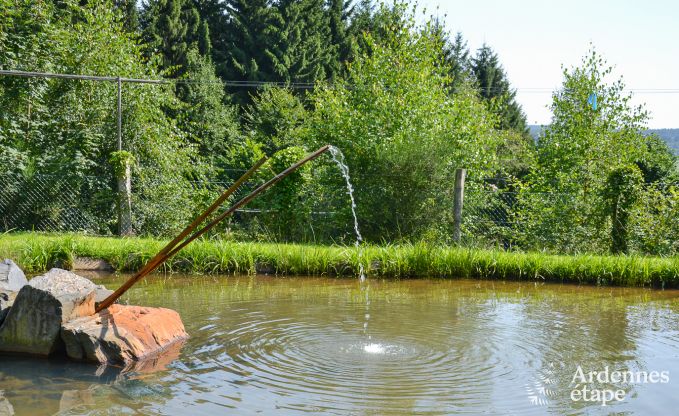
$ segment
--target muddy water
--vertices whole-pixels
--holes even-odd
[[[461,280],[416,280],[392,282],[305,278],[156,276],[139,285],[124,298],[125,302],[178,309],[192,338],[167,362],[128,372],[69,363],[0,356],[0,415],[11,406],[15,414],[255,414],[296,414],[314,412],[333,414],[608,414],[615,411],[631,414],[674,414],[679,406],[679,292]],[[123,280],[112,276],[101,281],[112,289]]]

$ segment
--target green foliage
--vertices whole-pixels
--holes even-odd
[[[519,211],[518,220],[522,225],[523,247],[556,250],[569,252],[580,251],[603,251],[609,247],[608,227],[604,225],[602,215],[606,201],[602,198],[611,172],[645,159],[648,155],[644,146],[638,145],[645,140],[642,134],[648,115],[644,108],[631,106],[629,94],[623,93],[624,85],[620,79],[609,84],[605,81],[612,69],[605,67],[605,62],[595,51],[591,51],[579,67],[564,70],[564,86],[554,94],[552,108],[553,116],[552,123],[538,140],[536,166],[528,177],[520,199],[523,208]],[[588,97],[593,93],[597,94],[598,108],[594,109],[588,103]]]
[[[21,178],[16,180],[17,186],[38,179],[47,185],[48,193],[42,197],[43,206],[32,208],[33,216],[23,219],[28,224],[39,224],[43,215],[60,215],[59,196],[67,194],[83,205],[77,208],[92,221],[89,226],[93,232],[106,233],[113,231],[115,221],[113,185],[113,168],[108,160],[112,151],[116,150],[116,84],[50,79],[29,79],[2,77],[0,81],[2,92],[0,96],[0,159],[15,159],[14,163],[4,165],[3,173],[13,172]],[[123,29],[120,16],[107,2],[82,6],[76,1],[62,1],[57,9],[51,2],[35,2],[16,0],[10,3],[2,3],[1,15],[11,17],[4,22],[6,45],[0,52],[0,67],[50,72],[106,75],[115,74],[128,77],[151,78],[156,76],[154,68],[143,63],[141,48],[135,37]],[[183,187],[186,173],[192,169],[193,151],[183,145],[183,137],[163,111],[163,107],[174,105],[172,91],[162,87],[126,84],[123,93],[123,148],[136,156],[139,173],[132,186],[149,197],[155,196],[156,188],[150,182],[174,189]],[[148,199],[142,198],[137,207],[141,213],[148,208]],[[25,195],[19,194],[11,204],[26,204]],[[141,216],[138,220],[142,230],[150,226]]]
[[[621,81],[608,82],[611,71],[594,51],[578,67],[564,70],[564,85],[553,95],[553,121],[536,144],[526,133],[525,118],[496,53],[486,44],[472,57],[461,33],[452,36],[436,20],[417,25],[414,5],[402,1],[379,5],[372,1],[322,0],[151,0],[137,17],[137,1],[119,0],[97,2],[0,0],[0,68],[145,78],[169,77],[177,82],[166,85],[123,84],[123,153],[116,152],[116,84],[54,79],[0,77],[0,171],[10,198],[2,210],[11,213],[32,205],[12,221],[25,230],[47,221],[61,222],[70,212],[58,203],[65,194],[73,198],[89,232],[110,233],[115,229],[115,177],[122,160],[134,155],[133,222],[140,234],[172,235],[265,154],[274,156],[249,187],[288,167],[310,149],[332,143],[344,152],[355,190],[360,227],[368,241],[450,241],[454,170],[463,166],[469,172],[463,229],[467,244],[559,252],[637,252],[671,255],[679,251],[679,226],[677,222],[677,158],[659,137],[644,135],[648,113],[641,107],[633,107]],[[327,156],[282,182],[253,204],[257,215],[241,212],[217,229],[223,238],[351,242],[355,237],[345,182]],[[30,202],[25,190],[40,182],[46,190],[38,202]],[[288,86],[252,89],[251,81],[273,81]],[[587,103],[592,93],[597,96],[597,109]],[[227,88],[223,80],[243,82]]]
[[[219,175],[221,169],[227,168],[225,154],[240,140],[241,136],[236,107],[225,104],[227,98],[224,92],[224,85],[216,75],[214,66],[209,58],[199,54],[197,50],[191,50],[188,54],[188,58],[184,77],[191,80],[191,82],[176,85],[177,94],[181,101],[170,113],[177,119],[179,127],[186,133],[189,139],[195,146],[206,170],[213,170],[217,171],[211,176]]]
[[[343,64],[351,60],[357,54],[357,44],[356,39],[352,32],[351,22],[355,12],[355,7],[350,0],[329,0],[328,13],[331,40],[331,44],[337,48],[337,59],[330,60],[328,70],[329,78],[334,78],[339,76],[343,70]]]
[[[677,170],[677,157],[667,143],[654,134],[643,137],[645,148],[640,159],[636,160],[636,164],[643,174],[644,179],[647,184],[676,182],[679,178]]]
[[[628,241],[629,219],[631,211],[639,199],[640,189],[643,179],[641,172],[636,165],[628,165],[615,169],[609,173],[603,193],[605,213],[610,216],[612,225],[611,230],[611,252],[616,253],[627,253],[628,249]]]
[[[213,36],[214,51],[213,55],[219,75],[224,79],[239,81],[263,81],[289,83],[295,82],[312,84],[320,81],[337,79],[345,73],[345,63],[353,61],[359,53],[369,52],[369,45],[363,41],[363,33],[370,33],[373,39],[382,40],[387,38],[389,31],[407,26],[405,14],[407,4],[400,1],[389,7],[382,5],[376,9],[372,1],[364,0],[355,5],[346,0],[290,0],[274,2],[263,0],[227,0],[221,12],[217,6],[206,6],[207,19],[221,32]],[[249,104],[251,97],[246,90],[236,87],[233,91],[239,104]]]
[[[311,177],[310,165],[306,164],[282,180],[259,198],[253,206],[260,208],[264,213],[260,216],[260,220],[269,233],[274,233],[281,241],[299,241],[304,239],[304,227],[298,226],[307,219],[310,213],[308,202],[304,197],[307,192]],[[286,169],[304,157],[307,153],[303,147],[291,146],[277,152],[262,166],[262,171],[267,173],[267,177],[272,177]]]
[[[268,46],[264,53],[270,60],[274,73],[274,78],[286,82],[313,82],[328,78],[328,71],[333,65],[333,61],[337,60],[338,46],[331,44],[331,36],[328,18],[328,13],[324,10],[325,0],[283,0],[278,2],[278,6],[280,18],[275,26],[268,30],[275,32],[276,40]]]
[[[127,151],[121,150],[123,151],[118,151],[112,152],[109,161],[111,164],[116,178],[120,178],[124,177],[128,167],[132,166],[135,162],[135,158],[133,154]]]
[[[140,18],[136,0],[113,0],[113,5],[119,10],[123,17],[123,27],[129,32],[133,33],[137,32],[140,28]]]
[[[280,149],[300,143],[301,129],[308,116],[307,111],[299,98],[293,95],[292,91],[282,88],[266,88],[253,99],[253,104],[247,107],[244,118],[247,125],[255,135],[255,140],[260,143],[265,153],[272,154]]]
[[[189,63],[189,58],[191,51],[196,51],[203,56],[210,56],[211,48],[208,25],[200,18],[198,11],[191,0],[151,0],[144,9],[144,38],[152,53],[158,53],[161,58],[161,67],[174,76],[183,75]]]
[[[672,256],[679,252],[679,190],[674,186],[666,186],[659,184],[653,184],[645,187],[642,191],[639,202],[631,212],[629,223],[631,245],[636,251],[653,255]]]
[[[311,95],[310,100],[314,109],[305,129],[309,142],[316,146],[329,143],[342,149],[352,172],[352,181],[357,191],[358,214],[366,238],[374,240],[417,236],[434,227],[442,238],[449,234],[450,210],[440,210],[440,206],[451,206],[453,176],[455,167],[468,167],[481,176],[493,169],[498,138],[493,129],[494,119],[484,108],[473,92],[465,91],[450,98],[445,88],[448,79],[442,63],[440,40],[426,27],[419,31],[412,24],[407,27],[396,27],[385,44],[378,44],[369,36],[364,37],[368,50],[349,66],[346,80],[327,88],[320,88]],[[343,184],[335,170],[332,179],[328,179],[328,188],[342,189]],[[349,222],[348,206],[341,219]]]
[[[528,136],[526,118],[520,106],[516,101],[516,91],[511,89],[505,73],[499,62],[498,56],[488,45],[484,44],[477,52],[470,64],[471,70],[474,76],[479,89],[480,94],[488,104],[490,109],[499,116],[499,129],[511,129]],[[453,44],[454,51],[463,47],[459,45]]]

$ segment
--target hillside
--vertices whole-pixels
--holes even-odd
[[[671,129],[651,129],[647,130],[647,134],[656,134],[666,142],[675,152],[679,154],[679,128],[673,128]],[[535,125],[530,125],[529,129],[531,136],[537,139],[542,131],[547,126]]]

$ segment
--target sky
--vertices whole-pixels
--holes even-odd
[[[562,65],[569,68],[580,63],[592,44],[614,69],[610,82],[622,76],[627,88],[633,91],[635,104],[645,103],[651,114],[649,128],[679,128],[679,0],[617,0],[569,0],[565,1],[541,0],[418,0],[419,7],[426,8],[427,14],[437,16],[445,21],[448,30],[462,33],[473,52],[485,42],[497,53],[513,87],[517,89],[517,101],[522,105],[529,124],[548,124],[551,116],[548,106],[552,100],[550,91],[559,87],[563,80]],[[658,89],[675,91],[649,91]],[[537,92],[533,89],[548,89]]]

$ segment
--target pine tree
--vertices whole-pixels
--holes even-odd
[[[272,28],[281,24],[281,17],[276,8],[271,7],[268,0],[227,0],[227,12],[230,17],[227,28],[226,39],[225,62],[218,62],[219,73],[222,79],[244,81],[271,81],[273,72],[272,65],[264,50],[273,43]]]
[[[144,37],[146,41],[162,59],[161,68],[171,71],[171,75],[180,76],[185,72],[185,68],[188,64],[188,55],[191,49],[197,50],[201,55],[206,56],[210,53],[209,29],[207,24],[201,20],[200,15],[191,0],[154,0],[146,6],[144,13]]]
[[[134,33],[138,31],[140,27],[139,12],[137,7],[136,0],[114,0],[113,3],[114,7],[118,9],[123,15],[123,26],[126,31]]]
[[[215,65],[218,74],[221,74],[223,65],[226,60],[227,42],[227,32],[229,21],[229,17],[227,14],[227,6],[225,2],[221,0],[192,0],[199,14],[201,19],[209,28],[209,35],[210,39],[212,60]]]
[[[450,69],[451,83],[454,91],[462,84],[472,78],[469,55],[470,52],[466,42],[462,36],[461,32],[457,32],[453,41],[447,40],[444,46],[444,56],[445,62],[449,65]]]
[[[337,59],[337,45],[332,45],[328,15],[324,9],[324,0],[281,0],[278,4],[279,12],[282,19],[278,20],[279,25],[276,29],[276,40],[266,52],[272,63],[275,73],[273,77],[279,81],[288,82],[303,82],[312,83],[325,79],[329,69]]]
[[[357,51],[356,42],[351,33],[350,26],[350,20],[355,12],[355,7],[351,1],[343,0],[328,0],[328,8],[331,42],[337,49],[337,53],[336,58],[328,69],[329,77],[333,78],[341,72],[344,63],[352,59],[355,55]]]
[[[500,129],[511,129],[528,136],[526,117],[520,106],[516,101],[516,91],[511,89],[504,70],[500,64],[498,56],[488,45],[484,44],[477,52],[475,56],[471,60],[471,70],[475,78],[481,96],[488,104],[491,110],[500,116]]]

